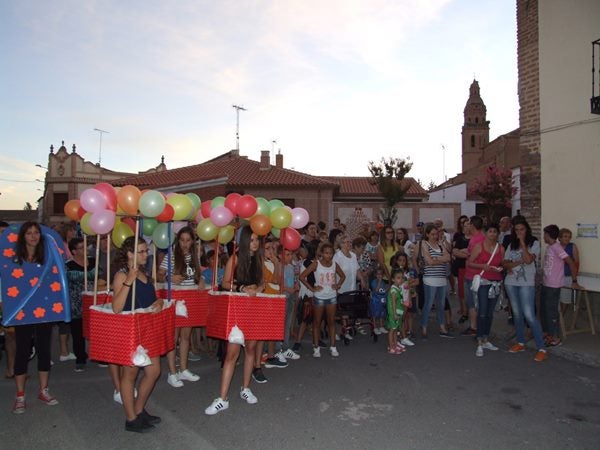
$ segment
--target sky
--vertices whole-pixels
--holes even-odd
[[[478,79],[490,124],[490,140],[518,127],[516,18],[514,1],[470,0],[152,0],[126,2],[114,0],[0,1],[0,51],[3,61],[0,82],[0,209],[22,209],[27,201],[35,207],[42,192],[45,169],[51,143],[57,149],[63,140],[69,151],[74,143],[81,157],[115,171],[138,172],[157,166],[163,154],[168,169],[198,164],[236,148],[236,111],[233,104],[247,108],[239,113],[240,154],[258,161],[262,150],[281,151],[285,167],[314,175],[369,176],[368,163],[389,157],[410,158],[414,165],[409,175],[425,183],[439,183],[459,173],[463,111],[473,79]],[[105,130],[100,153],[100,134],[95,128]]]

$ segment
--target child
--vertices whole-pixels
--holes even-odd
[[[404,308],[409,302],[403,298],[403,291],[402,286],[404,282],[404,273],[398,269],[392,270],[391,279],[392,284],[388,292],[387,305],[387,316],[386,325],[389,331],[388,336],[388,353],[396,355],[405,351],[405,347],[401,344],[397,342],[397,331],[401,326],[404,312]]]
[[[212,286],[213,280],[214,266],[214,262],[215,254],[214,250],[209,250],[206,254],[205,258],[205,262],[206,266],[202,271],[202,275],[204,279],[206,286]],[[219,257],[217,271],[216,284],[219,290],[223,279],[224,269],[226,261],[226,255],[222,253]]]
[[[295,277],[293,261],[293,253],[289,250],[285,250],[284,255],[284,288],[283,290],[286,297],[286,302],[284,339],[282,348],[280,350],[285,358],[295,360],[300,359],[300,355],[292,350],[289,345],[291,332],[293,327],[294,311],[298,289],[298,285]],[[284,348],[288,350],[283,351]]]
[[[406,346],[413,346],[414,342],[409,337],[413,332],[413,321],[416,311],[416,298],[417,294],[415,288],[419,283],[418,275],[415,270],[410,268],[408,257],[405,253],[399,252],[398,251],[392,264],[392,268],[401,269],[404,273],[404,277],[405,281],[404,285],[408,291],[407,296],[409,300],[409,304],[406,310],[401,331],[402,336],[401,343]]]
[[[385,314],[386,296],[388,285],[383,279],[383,269],[379,268],[376,272],[376,277],[371,282],[371,312],[374,323],[374,328],[373,332],[377,335],[384,333],[387,334],[387,331],[384,325]]]

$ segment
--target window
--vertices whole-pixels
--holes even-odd
[[[68,193],[54,193],[53,196],[53,214],[64,214],[64,207],[68,200],[69,200],[68,195]]]
[[[473,135],[471,135],[471,147],[475,147],[475,136]]]

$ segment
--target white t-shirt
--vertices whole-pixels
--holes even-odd
[[[337,263],[345,274],[345,279],[339,290],[340,293],[343,293],[356,290],[356,285],[357,273],[359,270],[359,265],[355,254],[351,251],[349,257],[345,256],[342,251],[338,249],[333,258],[334,263]]]

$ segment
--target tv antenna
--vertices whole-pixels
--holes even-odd
[[[242,106],[236,105],[232,105],[235,110],[236,108],[236,149],[239,154],[239,114],[240,110],[244,111],[248,110]]]
[[[99,145],[99,153],[98,166],[102,165],[101,164],[101,160],[102,142],[102,137],[104,133],[111,133],[108,131],[96,128],[93,130],[99,132],[100,136]]]

